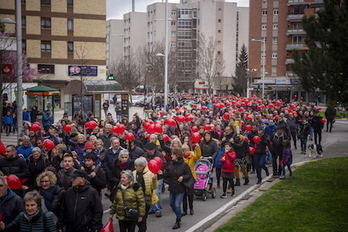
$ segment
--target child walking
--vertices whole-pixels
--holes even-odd
[[[285,168],[287,167],[289,171],[289,178],[292,178],[292,171],[290,165],[291,167],[292,161],[292,152],[290,146],[290,140],[284,140],[283,143],[283,156],[282,163],[283,161],[282,168],[282,176],[280,176],[280,179],[285,179],[286,175],[286,173]]]
[[[232,149],[232,145],[230,142],[226,142],[225,145],[225,152],[222,156],[220,160],[222,164],[222,172],[221,176],[223,179],[223,195],[219,198],[227,198],[226,192],[228,181],[230,184],[232,189],[232,193],[231,196],[235,195],[234,183],[233,178],[234,180],[234,172],[235,164],[236,154]]]
[[[6,134],[6,136],[10,136],[9,135],[11,132],[11,128],[13,125],[14,124],[14,120],[13,116],[12,116],[10,111],[8,111],[6,115],[4,117],[4,122]]]

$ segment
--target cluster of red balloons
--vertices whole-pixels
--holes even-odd
[[[226,106],[222,103],[217,103],[213,106],[215,106],[215,108],[217,108],[221,109],[225,107]]]
[[[155,174],[157,174],[160,169],[162,168],[163,162],[161,158],[157,157],[154,158],[148,162],[148,167],[151,172]]]
[[[96,122],[92,120],[90,121],[85,123],[85,126],[88,128],[93,130],[94,129],[98,126],[97,122]]]
[[[169,126],[176,126],[176,124],[175,120],[170,118],[166,118],[165,123],[166,124]]]
[[[123,134],[126,128],[125,127],[123,124],[118,124],[120,125],[114,126],[112,128],[112,132],[118,135],[119,135]]]
[[[40,124],[39,122],[35,122],[31,125],[30,130],[34,132],[35,132],[39,130],[40,130],[41,125]]]
[[[212,128],[212,126],[208,124],[204,126],[204,130],[206,131],[210,131]]]

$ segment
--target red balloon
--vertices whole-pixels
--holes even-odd
[[[242,101],[241,106],[245,106],[246,104],[247,103],[243,102]]]
[[[245,122],[244,121],[240,121],[241,126],[244,126],[245,124]]]
[[[126,128],[125,127],[123,124],[119,124],[121,125],[118,125],[119,134],[123,134]]]
[[[190,114],[186,116],[186,121],[193,121],[194,120],[194,116]]]
[[[197,109],[198,107],[198,105],[197,104],[193,104],[193,108]]]
[[[192,134],[191,137],[191,141],[194,143],[199,143],[201,139],[201,137],[199,133],[197,132],[196,132]]]
[[[146,122],[143,126],[146,131],[147,129],[151,124],[152,123]]]
[[[246,131],[251,131],[252,127],[251,125],[246,125],[245,128]]]
[[[152,124],[146,129],[148,133],[155,133],[155,125],[159,125],[157,124]]]
[[[159,124],[154,124],[154,132],[157,133],[162,133],[163,131],[163,129],[161,125]]]
[[[241,106],[238,110],[239,112],[243,112],[244,110],[243,106],[242,108]]]
[[[249,115],[248,117],[247,115],[247,120],[252,121],[253,120],[253,116]]]
[[[256,101],[260,104],[262,103],[262,100],[260,100]]]
[[[30,130],[35,132],[39,130],[40,128],[41,127],[37,124],[32,124],[30,128]]]
[[[296,109],[296,105],[294,104],[290,104],[290,108],[292,109]]]
[[[256,143],[260,142],[260,137],[258,136],[254,136],[253,138],[253,142]]]
[[[179,115],[174,118],[179,122],[182,123],[185,121],[185,117],[183,115]]]
[[[275,106],[272,104],[268,104],[269,109],[270,108],[273,108]]]
[[[199,130],[197,126],[193,126],[191,129],[192,132],[195,133],[193,132],[198,132],[198,130]]]
[[[53,142],[51,140],[47,139],[45,141],[44,139],[43,146],[48,150],[53,150],[51,149],[55,148],[55,146]]]
[[[91,120],[93,121],[90,121],[86,123],[85,124],[86,127],[90,129],[93,129],[97,127],[98,125],[95,121]]]
[[[162,117],[164,115],[163,111],[160,111],[159,113]]]
[[[202,106],[201,109],[202,110],[207,110],[207,107],[206,106]]]
[[[10,175],[6,177],[6,179],[8,183],[8,187],[11,189],[21,189],[22,187],[22,183],[20,179],[15,175]]]
[[[276,120],[280,119],[279,118],[279,116],[277,115],[273,118]]]
[[[183,106],[183,110],[185,110],[185,111],[189,109],[185,106]]]
[[[71,125],[65,125],[63,128],[64,132],[69,133],[72,129]]]
[[[150,119],[148,119],[144,122],[152,124],[155,123]]]
[[[165,121],[165,123],[169,126],[176,126],[176,124],[175,120],[171,119],[172,118],[167,118]]]
[[[322,118],[321,121],[322,123],[326,123],[328,121],[324,118]]]
[[[260,110],[262,109],[262,106],[259,105],[258,107],[257,105],[257,109]]]
[[[167,134],[163,134],[163,140],[164,142],[168,142],[169,140],[169,136]]]
[[[160,169],[161,169],[160,164],[155,160],[153,159],[149,161],[148,164],[148,168],[152,173],[157,174]]]
[[[250,142],[247,136],[246,138],[245,136],[244,140],[247,144],[248,143]]]
[[[318,107],[317,110],[322,110],[322,108],[320,107]]]
[[[179,107],[175,107],[175,111],[179,111],[181,109]]]
[[[126,136],[126,140],[131,141],[132,141],[136,138],[135,137],[133,133],[128,133]]]
[[[282,103],[278,100],[277,102],[276,100],[276,105],[279,107],[281,104]]]
[[[153,160],[155,160],[159,165],[160,163],[160,167],[162,167],[163,163],[162,159],[159,157],[154,157]]]
[[[230,114],[229,113],[225,113],[224,112],[223,117],[225,120],[229,120],[230,118]]]
[[[255,152],[255,148],[253,147],[249,147],[250,151],[250,154],[254,154]]]
[[[212,126],[210,125],[205,125],[204,128],[205,131],[210,131],[212,128]]]

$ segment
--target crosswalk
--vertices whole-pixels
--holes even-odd
[[[4,143],[5,146],[10,145],[17,145],[18,141],[17,143],[18,140],[17,139],[17,134],[14,134],[12,133],[8,136],[7,137],[5,133],[1,133],[1,137],[0,141]]]

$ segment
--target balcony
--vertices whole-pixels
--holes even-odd
[[[291,58],[286,58],[286,59],[285,63],[288,64],[293,64],[294,62],[295,61]]]
[[[302,19],[304,15],[305,14],[289,14],[287,18],[288,22],[290,20],[302,20]]]
[[[287,35],[305,35],[306,33],[302,28],[300,29],[288,29],[287,31]]]
[[[287,43],[286,48],[286,50],[308,50],[308,48],[304,42],[289,42],[291,43]]]

